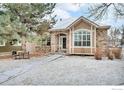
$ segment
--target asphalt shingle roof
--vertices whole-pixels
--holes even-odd
[[[70,18],[57,21],[57,22],[52,29],[49,30],[63,29],[67,28],[69,26],[75,21],[81,17],[73,17],[74,18]],[[105,26],[107,26],[100,23],[92,21],[89,20],[83,17],[81,18],[83,18],[88,21],[98,26]],[[99,24],[100,25],[98,25],[98,24]]]
[[[65,19],[61,21],[60,20],[58,21],[57,22],[52,29],[63,29],[67,27],[74,22],[74,21],[78,19],[78,17],[76,18],[71,18]]]

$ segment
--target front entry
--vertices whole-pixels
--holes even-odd
[[[66,37],[64,37],[63,40],[63,46],[62,44],[64,50],[65,48],[66,50]]]
[[[60,50],[65,50],[66,48],[66,36],[60,36],[60,42],[59,46]]]

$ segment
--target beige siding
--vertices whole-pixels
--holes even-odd
[[[59,36],[57,36],[61,33],[66,33],[67,45],[67,53],[74,54],[85,54],[94,55],[95,51],[95,48],[98,47],[99,47],[103,50],[105,50],[107,46],[107,30],[103,29],[97,29],[96,31],[96,27],[92,26],[88,23],[84,22],[86,21],[81,20],[74,25],[67,31],[58,31],[51,33],[51,51],[53,52],[58,51],[59,47],[58,49],[59,43],[58,44]],[[88,29],[88,30],[93,32],[91,32],[92,34],[92,47],[84,48],[74,48],[73,43],[73,32],[79,29]],[[105,51],[104,52],[105,54]]]
[[[67,42],[66,43],[67,53],[69,53],[69,49],[70,45],[69,47],[70,42],[68,41],[70,41],[69,36],[69,31],[69,30],[65,32],[67,32],[66,36]]]
[[[95,37],[95,33],[93,32],[92,32],[92,47],[95,47],[95,39],[94,41]]]
[[[51,33],[51,52],[55,52],[55,37],[54,33]]]
[[[93,53],[91,53],[91,48],[74,48],[74,54],[87,54],[91,55],[89,54],[94,55],[94,49],[93,47],[92,50]]]
[[[73,29],[71,27],[68,33],[69,41],[69,47],[68,48],[70,55],[73,51],[73,41],[72,43],[73,38],[73,34],[71,33],[73,33]]]
[[[86,29],[91,30],[91,25],[90,25],[84,21],[82,20],[81,20],[75,24],[74,29],[74,30],[81,29]]]

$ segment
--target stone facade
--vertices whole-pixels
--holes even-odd
[[[107,47],[107,29],[98,29],[96,32],[96,48],[100,48],[101,49],[103,54],[106,55]]]

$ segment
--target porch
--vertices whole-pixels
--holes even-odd
[[[86,41],[84,42],[85,46],[78,46],[80,45],[78,44],[83,45],[79,42],[74,40],[75,36],[74,38],[74,32],[71,31],[57,32],[58,31],[51,33],[51,52],[53,53],[57,53],[55,52],[60,53],[75,54],[90,55],[94,55],[96,47],[95,49],[95,45],[96,45],[95,43],[93,37],[94,39],[94,34],[91,33],[89,39],[90,37],[89,41],[84,40]],[[89,46],[87,46],[85,45],[89,42]],[[81,43],[84,43],[82,42],[82,40]],[[88,36],[87,34],[86,36]]]
[[[68,33],[53,33],[55,34],[51,36],[51,45],[52,49],[51,47],[51,52],[55,52],[64,53],[68,53],[69,52],[68,49],[69,49],[68,44],[69,42],[68,37]]]

